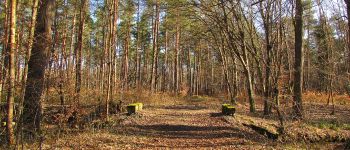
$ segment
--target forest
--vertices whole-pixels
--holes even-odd
[[[0,0],[0,149],[262,149],[350,149],[350,0]]]

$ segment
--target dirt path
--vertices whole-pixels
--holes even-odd
[[[245,115],[237,115],[235,118],[221,115],[219,105],[214,108],[208,108],[206,104],[197,105],[188,104],[184,105],[158,106],[147,107],[139,113],[131,116],[121,115],[112,117],[110,123],[106,125],[99,121],[105,127],[92,127],[81,130],[72,130],[59,133],[55,132],[55,134],[44,142],[43,149],[81,149],[102,150],[109,149],[113,150],[118,149],[255,149],[334,149],[342,143],[321,143],[313,145],[316,148],[310,147],[310,144],[296,143],[282,143],[274,141],[241,124],[255,120],[255,124],[262,125],[261,123],[271,123],[272,121],[264,121],[260,118],[251,118]],[[303,129],[297,126],[290,135],[302,136],[304,137],[309,135],[299,134],[303,132],[294,130],[309,130],[310,128]],[[318,129],[308,131],[311,132],[322,131]],[[31,147],[38,147],[38,145],[31,145]],[[336,134],[337,130],[331,132]]]
[[[265,137],[257,134],[253,131],[248,130],[242,130],[242,128],[235,127],[232,123],[227,122],[225,118],[218,113],[218,111],[199,106],[189,105],[178,105],[176,106],[161,107],[145,109],[138,115],[133,116],[125,120],[122,124],[121,130],[116,130],[117,134],[126,136],[129,140],[131,148],[139,148],[152,149],[156,148],[165,149],[196,149],[200,148],[227,149],[239,148],[254,149],[265,149],[267,144],[269,143]]]

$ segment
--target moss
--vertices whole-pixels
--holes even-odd
[[[227,106],[226,110],[227,108],[226,114],[228,115],[232,115],[233,116],[235,112],[235,107],[233,106]]]
[[[225,113],[227,109],[227,106],[230,106],[230,104],[222,104],[222,114],[226,114]]]
[[[136,104],[138,106],[138,110],[142,110],[143,108],[143,103],[138,103],[140,102],[136,103],[133,104]]]

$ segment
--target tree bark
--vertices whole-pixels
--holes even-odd
[[[303,41],[302,37],[303,33],[303,18],[302,20],[303,14],[303,7],[302,0],[296,0],[296,4],[295,25],[295,52],[294,81],[294,88],[293,101],[294,99],[293,108],[296,120],[297,119],[301,119],[303,116],[302,98],[303,78],[303,54],[302,45]]]
[[[9,73],[8,87],[7,104],[7,126],[8,144],[13,146],[14,142],[14,138],[13,119],[14,107],[15,87],[15,60],[16,40],[16,0],[11,0],[10,7],[10,33],[9,38],[10,36],[9,44],[10,44],[8,48],[9,48],[8,53],[9,51],[9,63],[8,67]]]
[[[157,77],[158,63],[158,52],[159,54],[158,48],[158,44],[159,26],[159,0],[157,0],[156,3],[155,13],[156,13],[153,32],[153,61],[152,65],[151,82],[151,92],[155,92],[156,90]]]
[[[348,72],[350,72],[350,0],[344,0],[346,5],[347,14],[348,22],[348,28],[347,39],[348,55],[348,66],[349,64],[348,68]]]
[[[2,58],[0,64],[1,62],[1,69],[0,77],[1,82],[0,93],[0,99],[3,99],[3,95],[5,95],[6,94],[2,93],[6,91],[2,89],[6,88],[5,87],[7,79],[7,75],[8,61],[8,52],[7,54],[8,48],[7,49],[8,43],[8,17],[9,13],[8,8],[8,0],[5,0],[4,3],[4,9],[5,13],[4,16],[4,20],[3,29],[4,33],[2,46],[3,44]]]
[[[24,100],[24,97],[26,85],[27,77],[28,68],[28,64],[31,54],[31,50],[33,45],[34,35],[36,23],[37,13],[38,9],[37,9],[39,1],[40,0],[33,0],[32,13],[31,23],[29,35],[29,39],[28,39],[26,55],[25,60],[25,65],[24,70],[22,75],[22,79],[21,96],[21,102],[25,101]]]
[[[79,107],[80,101],[81,84],[82,80],[82,58],[83,40],[84,42],[83,35],[85,19],[85,10],[86,0],[81,0],[80,17],[79,25],[78,36],[77,47],[75,51],[76,61],[76,74],[75,93],[75,101]]]
[[[68,59],[67,72],[67,76],[71,76],[71,69],[73,73],[73,68],[72,66],[74,62],[73,54],[75,45],[76,33],[76,23],[77,21],[76,16],[77,16],[75,11],[77,10],[74,10],[73,18],[72,23],[71,38],[70,49]],[[69,78],[68,79],[69,81]]]
[[[34,35],[35,42],[34,42],[30,59],[28,63],[28,72],[27,83],[25,91],[25,95],[24,108],[22,116],[23,126],[29,133],[31,136],[35,136],[38,132],[40,135],[40,125],[42,112],[41,99],[42,94],[44,89],[44,79],[46,67],[48,63],[49,55],[51,46],[52,38],[52,33],[51,28],[54,17],[55,0],[40,0],[40,7],[38,13],[38,17]]]
[[[180,34],[179,17],[179,12],[177,12],[176,17],[177,17],[176,20],[177,24],[176,22],[176,31],[175,46],[174,63],[174,93],[177,94],[178,94],[179,90],[179,59],[180,43]]]

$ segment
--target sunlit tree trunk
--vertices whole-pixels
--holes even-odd
[[[158,61],[158,55],[159,51],[158,48],[158,44],[159,26],[159,2],[158,0],[156,1],[155,12],[156,13],[155,20],[153,30],[153,56],[151,78],[151,89],[150,87],[151,92],[155,92],[156,90],[157,79]]]
[[[76,27],[77,21],[76,21],[77,16],[75,11],[77,10],[73,10],[74,15],[73,13],[72,28],[71,33],[70,48],[68,56],[67,74],[67,76],[69,76],[70,77],[73,71],[72,72],[73,68],[72,66],[74,62],[74,60],[73,53],[75,48],[76,40]],[[69,79],[68,77],[68,81],[70,81]]]
[[[179,91],[179,61],[180,45],[180,31],[179,18],[178,20],[179,16],[179,12],[177,12],[176,21],[177,19],[176,27],[176,31],[175,46],[174,63],[174,84],[173,82],[174,91],[177,95]]]
[[[14,138],[13,119],[14,107],[15,87],[15,61],[16,41],[16,0],[11,0],[10,7],[10,31],[9,38],[10,36],[9,43],[9,51],[8,49],[9,55],[9,63],[8,67],[9,73],[8,79],[9,78],[8,82],[7,101],[7,119],[6,123],[8,139],[8,144],[13,146],[14,142]]]

